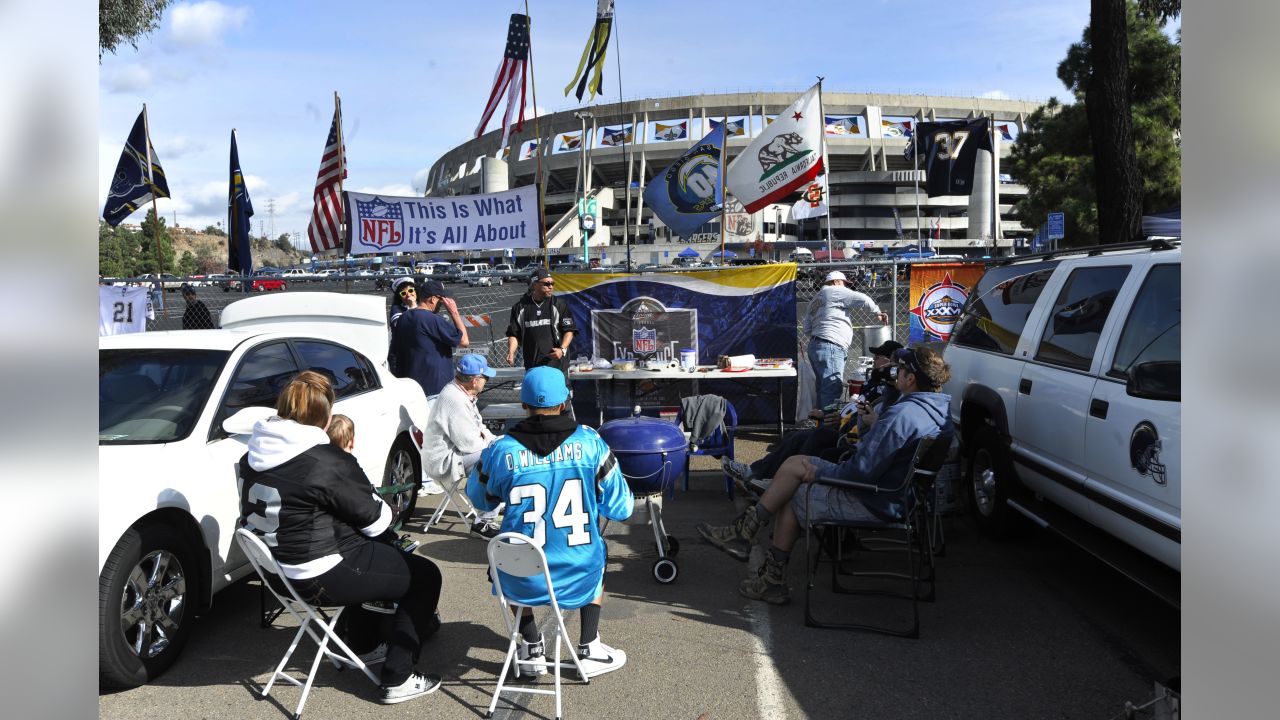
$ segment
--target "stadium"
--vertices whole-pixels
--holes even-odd
[[[500,127],[451,149],[434,163],[428,174],[427,196],[462,195],[505,190],[535,183],[540,163],[545,191],[544,216],[548,252],[553,256],[582,256],[583,243],[578,214],[579,197],[595,222],[587,244],[588,255],[608,263],[622,259],[629,238],[634,263],[666,264],[688,246],[710,261],[720,246],[720,221],[705,223],[687,242],[672,234],[643,204],[643,186],[716,125],[727,122],[729,161],[803,91],[690,95],[585,106],[530,119],[504,149]],[[987,154],[979,152],[972,195],[928,198],[923,191],[923,175],[903,153],[916,122],[992,117],[998,156],[1005,158],[1038,102],[970,97],[823,92],[828,161],[830,217],[795,220],[791,214],[799,193],[751,215],[730,199],[725,225],[726,255],[787,259],[799,247],[824,260],[829,233],[836,260],[862,251],[871,256],[924,241],[938,254],[972,257],[1005,255],[1026,244],[1040,219],[1019,219],[1011,206],[1027,189],[991,163]],[[992,188],[998,197],[1000,225],[992,240]]]

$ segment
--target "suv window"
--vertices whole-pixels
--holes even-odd
[[[376,388],[376,383],[369,362],[350,349],[329,343],[321,342],[296,340],[293,345],[301,356],[305,369],[313,370],[327,376],[332,383],[336,399],[340,399]]]
[[[1180,264],[1163,264],[1152,267],[1134,301],[1118,343],[1113,363],[1108,375],[1123,379],[1134,364],[1152,361],[1180,361],[1181,281]]]
[[[971,290],[969,299],[952,336],[953,343],[1012,355],[1015,349],[1030,312],[1057,265],[1056,261],[1036,263],[994,267],[987,270],[978,283],[976,288]]]
[[[1037,360],[1080,370],[1087,370],[1091,363],[1100,335],[1121,287],[1130,270],[1130,266],[1081,267],[1070,273],[1051,310],[1035,356]]]

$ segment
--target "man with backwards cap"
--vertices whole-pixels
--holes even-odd
[[[486,427],[476,404],[477,397],[483,390],[488,379],[494,377],[495,371],[489,367],[485,356],[477,354],[464,354],[457,359],[453,381],[445,386],[432,404],[427,422],[424,451],[425,472],[432,481],[453,487],[460,481],[464,481],[480,458],[481,452],[497,438]],[[472,531],[485,538],[491,538],[498,533],[496,520],[501,507],[483,514],[472,527]]]
[[[823,288],[810,303],[803,324],[805,335],[809,338],[807,352],[815,377],[815,408],[821,410],[837,402],[842,397],[843,375],[849,347],[853,339],[853,326],[850,313],[856,309],[876,314],[880,323],[887,323],[887,316],[867,294],[848,289],[846,276],[837,270],[827,273]]]
[[[500,531],[521,533],[532,538],[543,549],[558,604],[564,609],[580,609],[579,661],[588,678],[619,669],[626,663],[626,653],[604,644],[598,633],[607,550],[597,522],[600,515],[615,521],[626,520],[633,510],[633,497],[609,448],[593,428],[578,425],[566,412],[569,396],[563,375],[554,367],[542,366],[527,371],[521,390],[521,401],[529,416],[484,450],[468,481],[467,495],[478,508],[492,508],[505,501],[508,506]],[[545,582],[540,574],[527,579],[498,572],[504,594],[517,603],[536,606],[550,603]],[[521,660],[545,660],[544,640],[530,611],[521,617],[518,656]],[[545,672],[545,662],[534,671]]]
[[[395,360],[394,371],[398,377],[409,377],[418,382],[428,397],[436,396],[452,379],[454,374],[452,357],[454,347],[469,347],[469,338],[455,301],[449,297],[440,281],[428,279],[421,286],[416,305],[408,309],[395,321],[390,348]],[[436,312],[443,308],[451,318],[447,321]]]

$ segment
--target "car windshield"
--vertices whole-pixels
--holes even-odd
[[[213,385],[229,355],[228,351],[177,349],[121,349],[99,351],[99,445],[167,443],[183,439],[190,434],[210,394]]]

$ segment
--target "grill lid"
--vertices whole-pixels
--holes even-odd
[[[674,424],[665,420],[641,416],[612,420],[601,425],[598,431],[602,438],[615,454],[663,452],[671,452],[683,450],[687,447],[687,441],[682,431]]]

